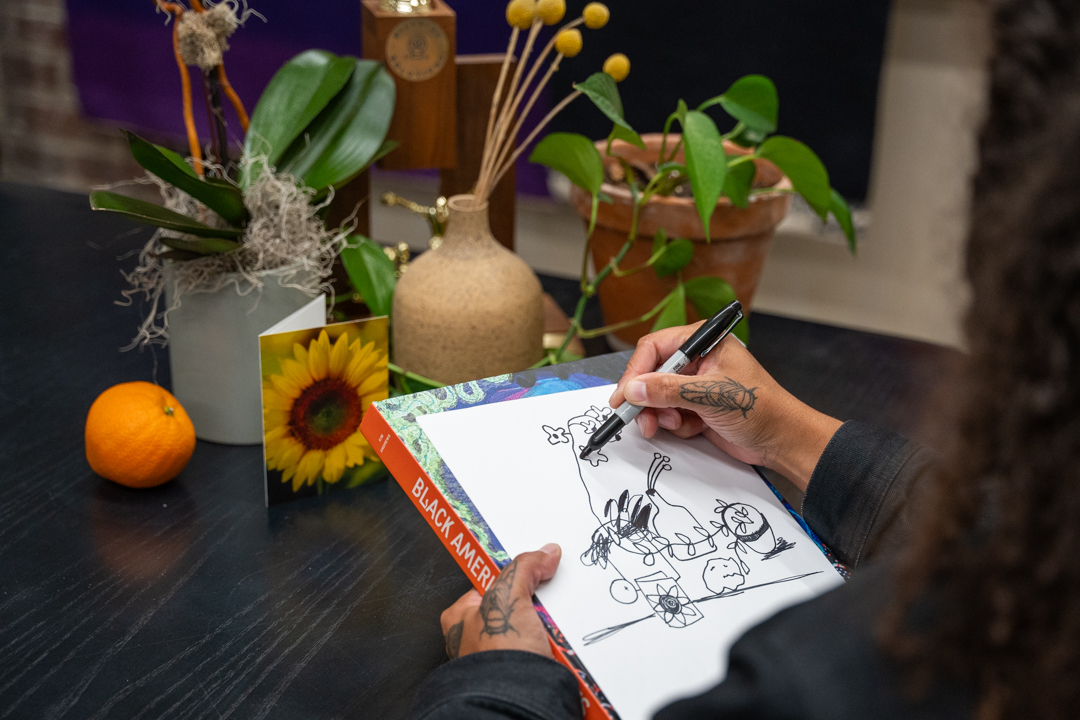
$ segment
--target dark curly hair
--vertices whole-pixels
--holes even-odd
[[[980,140],[980,165],[975,182],[966,268],[973,292],[966,325],[970,347],[955,446],[933,489],[924,529],[902,563],[897,602],[887,624],[889,644],[928,679],[945,670],[976,688],[978,719],[1075,717],[1080,707],[1080,3],[1075,0],[1010,0],[993,3],[996,50],[990,64],[990,109]],[[930,628],[917,631],[900,621],[929,597],[932,609]]]

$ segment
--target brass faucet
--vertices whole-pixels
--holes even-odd
[[[400,278],[403,273],[407,271],[410,257],[410,248],[407,242],[399,242],[394,248],[383,246],[383,252],[395,266],[395,276]]]
[[[432,236],[429,246],[433,250],[441,244],[441,238],[445,234],[447,221],[450,215],[446,197],[439,197],[433,207],[424,206],[391,192],[385,192],[381,197],[382,204],[389,207],[400,206],[425,217],[429,224],[432,232]]]

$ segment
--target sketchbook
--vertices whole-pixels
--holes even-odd
[[[664,433],[646,440],[634,425],[585,461],[577,457],[589,436],[611,412],[606,402],[626,357],[608,356],[604,362],[549,372],[503,376],[375,403],[361,427],[404,490],[478,589],[486,590],[510,557],[554,541],[562,545],[563,559],[555,578],[537,591],[538,609],[551,634],[556,657],[578,674],[587,718],[644,719],[671,700],[705,690],[724,676],[728,648],[743,632],[783,608],[815,596],[842,583],[842,572],[797,516],[756,470],[727,456],[704,439],[681,440]]]

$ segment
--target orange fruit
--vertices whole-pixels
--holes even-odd
[[[192,456],[196,442],[193,424],[183,408],[171,393],[154,384],[140,381],[118,384],[104,391],[92,404],[86,421],[85,442],[87,460],[94,472],[114,482],[133,488],[149,488],[165,483],[180,473]]]

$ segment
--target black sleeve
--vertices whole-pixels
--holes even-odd
[[[657,712],[653,720],[794,720],[808,717],[802,699],[795,690],[796,685],[792,680],[794,670],[785,663],[785,648],[772,646],[765,638],[756,638],[752,641],[740,640],[731,649],[726,677],[723,682],[701,694],[676,701]]]
[[[862,422],[850,421],[843,424],[828,444],[812,474],[802,506],[802,517],[842,563],[855,567],[875,556],[902,546],[912,536],[914,497],[930,473],[936,457],[928,448],[895,434]]]
[[[496,650],[474,653],[448,662],[431,673],[420,690],[411,717],[415,720],[581,720],[583,714],[577,680],[571,671],[555,661],[530,652],[511,650]]]

